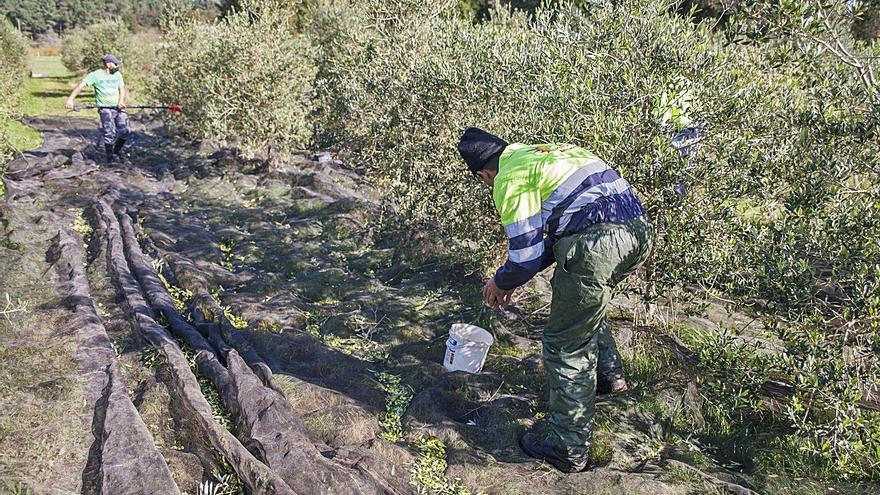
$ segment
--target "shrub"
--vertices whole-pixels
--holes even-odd
[[[387,192],[392,208],[405,216],[403,223],[413,230],[436,229],[445,248],[464,257],[492,251],[502,240],[487,191],[468,177],[454,146],[466,126],[479,125],[513,142],[574,142],[596,151],[638,186],[654,215],[676,201],[671,189],[689,165],[669,148],[667,130],[655,116],[655,95],[687,90],[675,86],[688,79],[699,98],[715,89],[701,84],[719,78],[731,56],[716,49],[716,40],[708,29],[669,15],[659,2],[637,2],[629,8],[597,8],[587,13],[572,9],[538,10],[533,19],[523,13],[501,14],[491,21],[475,25],[456,15],[454,3],[372,2],[344,5],[335,1],[316,8],[309,31],[319,49],[315,125],[319,143],[345,147],[357,155],[353,162],[361,165]],[[633,19],[632,10],[637,8],[641,17]]]
[[[234,142],[249,154],[261,151],[273,152],[306,145],[310,132],[307,120],[314,70],[310,63],[308,42],[292,30],[294,20],[288,11],[277,7],[274,2],[244,1],[240,11],[231,12],[223,18],[209,23],[194,21],[183,10],[169,15],[164,27],[166,35],[164,48],[160,50],[153,88],[154,94],[184,105],[184,110],[173,123],[192,136]]]
[[[0,19],[0,95],[4,95],[0,101],[0,170],[2,170],[2,165],[11,155],[13,151],[10,139],[6,134],[9,122],[18,117],[18,100],[27,69],[26,39],[5,19]],[[0,193],[2,193],[2,184],[0,184]]]
[[[873,3],[865,2],[861,2],[858,6],[860,9],[859,15],[852,25],[852,33],[854,37],[862,41],[867,42],[880,38],[880,3],[874,1]]]
[[[591,149],[622,173],[641,193],[657,231],[655,251],[645,271],[648,299],[680,286],[721,297],[756,314],[768,329],[759,351],[754,339],[736,346],[721,338],[704,343],[705,392],[712,411],[732,411],[724,420],[748,426],[769,416],[790,445],[799,445],[833,477],[879,479],[878,417],[861,406],[880,378],[874,354],[880,346],[880,102],[876,76],[880,46],[855,43],[851,36],[852,11],[846,2],[739,2],[721,30],[714,19],[702,22],[677,13],[666,0],[593,1],[523,12],[497,11],[482,23],[461,15],[461,2],[401,0],[329,1],[306,2],[304,29],[312,49],[290,29],[301,20],[299,9],[243,1],[242,10],[211,24],[194,23],[181,14],[171,17],[156,86],[187,106],[178,123],[195,136],[240,140],[244,146],[296,146],[305,140],[309,109],[316,145],[338,147],[383,193],[401,239],[424,239],[420,232],[432,232],[436,249],[478,264],[503,251],[503,237],[487,190],[468,176],[454,146],[465,126],[478,125],[513,142],[570,142]],[[671,147],[671,139],[689,119],[705,132],[697,151],[686,158]],[[777,410],[762,399],[757,388],[769,380],[786,381],[794,395]]]
[[[161,97],[156,101],[149,101],[152,96],[150,88],[154,77],[158,61],[157,52],[164,42],[161,34],[155,31],[143,31],[133,35],[132,40],[133,47],[123,64],[122,68],[129,94],[129,104],[166,103],[174,103]]]
[[[729,420],[744,423],[770,414],[807,454],[827,464],[828,476],[878,479],[877,417],[859,404],[878,382],[878,362],[869,358],[880,343],[880,167],[880,100],[875,73],[878,67],[877,48],[858,45],[850,37],[851,14],[844,2],[742,2],[724,32],[715,31],[715,22],[700,23],[672,13],[661,0],[630,0],[578,10],[567,7],[536,11],[533,16],[501,12],[479,25],[456,15],[455,2],[424,3],[406,0],[372,0],[364,2],[325,2],[312,7],[308,32],[317,49],[315,124],[317,142],[345,149],[383,191],[405,233],[432,230],[439,248],[465,258],[497,250],[503,239],[485,189],[468,177],[454,147],[463,128],[477,124],[513,142],[571,142],[591,149],[623,173],[641,193],[657,230],[656,248],[646,273],[655,295],[680,285],[723,297],[750,309],[767,324],[773,355],[757,360],[754,346],[727,347],[727,359],[710,352],[710,371],[748,391],[750,401],[720,393],[711,397],[719,408],[746,409]],[[687,107],[688,117],[706,130],[698,152],[687,160],[670,146],[675,116]],[[780,413],[758,398],[755,384],[770,380],[788,381],[795,394]]]
[[[106,54],[114,54],[123,61],[121,71],[125,79],[128,95],[128,104],[144,103],[147,84],[151,78],[156,58],[157,47],[162,43],[161,36],[154,31],[144,31],[133,35],[123,21],[114,20],[112,21],[102,21],[84,28],[80,28],[69,31],[62,40],[62,61],[70,71],[91,71],[102,67],[101,57]]]
[[[0,73],[2,79],[4,99],[0,100],[0,105],[14,102],[14,96],[18,94],[27,69],[27,47],[25,38],[16,30],[8,20],[0,18]],[[13,98],[6,98],[11,95]]]
[[[132,35],[126,24],[118,20],[100,21],[85,28],[77,28],[66,33],[62,40],[63,63],[70,70],[74,72],[101,69],[101,58],[106,54],[112,54],[126,62],[133,49]]]

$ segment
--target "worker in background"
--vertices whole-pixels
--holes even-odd
[[[114,155],[120,155],[123,147],[129,135],[129,129],[128,118],[125,112],[127,92],[122,74],[119,69],[123,61],[112,55],[106,55],[102,58],[103,68],[88,73],[70,94],[65,104],[65,108],[73,110],[75,97],[87,86],[94,88],[95,104],[98,108],[101,125],[101,141],[104,146],[107,162],[112,162]]]
[[[643,207],[630,184],[594,154],[577,146],[561,144],[509,144],[500,138],[473,126],[465,131],[458,145],[458,150],[471,172],[490,188],[508,240],[508,259],[484,285],[483,294],[486,304],[494,308],[507,305],[515,289],[555,262],[552,289],[551,315],[542,336],[543,360],[549,383],[549,434],[527,433],[520,439],[521,448],[530,456],[547,461],[563,472],[577,472],[586,468],[588,460],[588,448],[591,438],[596,394],[623,392],[627,389],[620,357],[606,315],[613,288],[647,260],[652,246],[652,229]]]

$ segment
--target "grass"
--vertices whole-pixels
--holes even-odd
[[[50,77],[64,77],[73,76],[73,73],[68,70],[63,64],[60,56],[32,56],[30,59],[29,66],[30,70],[36,73],[44,74]]]
[[[613,457],[614,449],[610,432],[603,432],[595,431],[589,447],[589,458],[591,463],[595,465],[606,465],[610,463]]]
[[[623,361],[624,373],[631,386],[649,388],[656,383],[660,382],[669,377],[668,373],[673,367],[672,358],[668,349],[654,346],[641,346],[634,347],[630,356],[624,356]]]
[[[700,474],[695,471],[686,468],[679,465],[672,465],[669,471],[669,481],[670,481],[676,484],[696,484],[701,483],[705,480]]]
[[[39,147],[42,142],[42,139],[38,131],[29,126],[17,121],[10,121],[0,125],[0,135],[7,139],[12,148],[19,151],[27,151]]]
[[[49,77],[42,78],[28,78],[25,83],[25,87],[19,103],[19,111],[26,116],[65,115],[69,112],[63,106],[70,92],[77,85],[77,77],[63,66],[60,57],[42,56],[32,56],[29,61],[29,67],[32,72],[45,74]],[[40,146],[42,139],[38,131],[18,121],[0,123],[0,138],[8,142],[15,150],[22,152],[34,149]],[[90,96],[92,91],[88,90],[79,98],[85,103]],[[0,196],[4,192],[0,186]]]
[[[75,377],[77,366],[73,358],[75,344],[51,335],[53,329],[63,328],[65,315],[38,311],[26,311],[0,317],[0,426],[0,464],[5,472],[31,484],[53,483],[63,477],[69,466],[84,465],[87,446],[83,441],[78,404],[84,404],[79,384]],[[35,305],[45,303],[45,299],[31,301]],[[14,491],[10,493],[31,493],[28,491]]]
[[[63,106],[71,90],[78,84],[79,78],[63,66],[60,57],[42,56],[35,56],[30,58],[30,68],[32,72],[45,74],[49,77],[42,78],[29,78],[26,83],[21,107],[22,113],[28,116],[65,115],[69,113]],[[78,103],[92,103],[92,91],[87,88],[79,95]]]
[[[30,495],[34,493],[28,486],[21,482],[15,482],[14,484],[10,485],[5,482],[3,485],[0,485],[0,493],[11,495]]]

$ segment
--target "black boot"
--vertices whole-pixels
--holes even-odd
[[[570,453],[565,449],[553,444],[548,437],[542,436],[535,433],[527,433],[520,438],[520,445],[523,451],[531,457],[539,459],[549,463],[564,473],[573,473],[582,471],[587,467],[588,461],[588,456],[585,448],[583,453]]]
[[[125,139],[117,139],[113,147],[113,153],[117,155],[122,156],[120,152],[126,141]]]
[[[113,163],[114,146],[110,144],[105,144],[105,148],[107,163]]]
[[[617,394],[625,392],[628,390],[628,386],[624,378],[618,375],[619,376],[607,377],[601,377],[597,378],[597,386],[596,391],[597,395]]]

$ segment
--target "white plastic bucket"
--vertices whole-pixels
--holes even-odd
[[[494,341],[493,335],[480,327],[468,324],[452,324],[447,342],[447,348],[444,359],[444,367],[450,371],[464,371],[470,373],[479,373],[484,365],[489,349]]]

